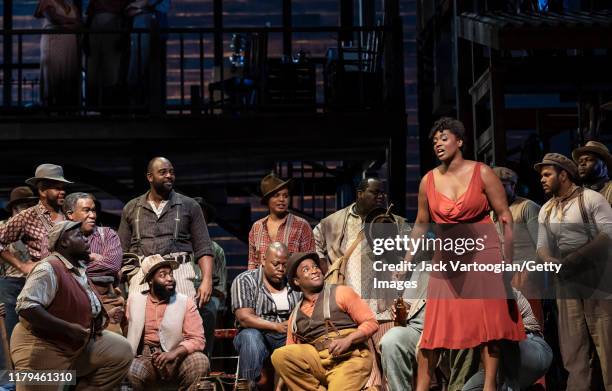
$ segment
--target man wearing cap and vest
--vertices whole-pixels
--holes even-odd
[[[277,349],[272,356],[273,365],[291,391],[318,391],[326,389],[330,391],[347,390],[361,390],[369,378],[373,363],[373,354],[367,346],[366,342],[379,328],[374,314],[365,302],[348,286],[325,284],[319,265],[319,256],[315,253],[296,253],[290,257],[287,270],[288,282],[297,290],[302,290],[303,298],[291,315],[287,333],[287,346]]]
[[[63,205],[63,210],[67,218],[72,221],[82,222],[82,231],[88,239],[90,247],[89,261],[86,272],[98,294],[101,301],[109,316],[108,330],[118,333],[123,334],[122,326],[126,326],[123,315],[125,301],[119,289],[115,287],[119,271],[121,267],[123,254],[120,241],[116,232],[108,227],[97,227],[96,222],[97,215],[95,199],[92,194],[80,192],[68,194]]]
[[[0,255],[3,260],[25,275],[31,271],[35,263],[48,255],[47,237],[50,230],[56,222],[65,220],[61,208],[66,194],[64,188],[65,184],[73,183],[64,178],[62,167],[54,164],[42,164],[37,167],[34,177],[26,180],[27,184],[37,189],[39,200],[38,204],[22,211],[10,219],[0,227]],[[31,261],[23,262],[14,256],[6,247],[19,240],[23,241],[27,247]]]
[[[151,288],[146,292],[135,292],[128,296],[127,315],[129,322],[127,338],[135,357],[129,369],[128,379],[135,391],[146,390],[154,386],[160,381],[171,381],[178,382],[180,390],[195,390],[200,378],[207,375],[209,370],[209,361],[202,352],[205,347],[204,332],[201,319],[193,299],[176,291],[173,273],[180,266],[176,261],[162,258],[159,254],[145,257],[141,266],[144,276],[140,283],[146,284]]]
[[[367,302],[370,308],[375,314],[380,327],[372,339],[372,347],[378,349],[380,341],[384,334],[393,327],[392,317],[390,309],[392,298],[383,299],[383,295],[393,294],[392,290],[384,290],[379,298],[371,298],[371,283],[377,274],[372,267],[363,265],[364,260],[369,265],[374,262],[374,256],[371,249],[366,240],[365,229],[369,222],[367,218],[372,216],[376,210],[387,209],[387,197],[384,183],[378,178],[369,177],[361,180],[356,189],[356,201],[350,205],[321,220],[319,224],[313,229],[317,253],[324,264],[324,271],[330,267],[339,269],[344,279],[341,283],[349,286],[361,297]],[[368,386],[382,386],[382,365],[376,354],[375,363]],[[404,234],[408,227],[404,218],[397,215],[392,215],[399,234]]]
[[[147,193],[128,202],[124,207],[118,232],[124,252],[137,254],[142,257],[158,254],[177,262],[179,266],[174,275],[178,292],[195,299],[198,307],[203,308],[210,298],[212,291],[213,254],[211,242],[201,208],[196,201],[173,190],[175,178],[174,168],[168,158],[156,157],[149,162],[147,169],[147,179],[151,187]],[[139,285],[144,275],[141,269],[132,278],[129,289],[130,293],[148,290],[148,284]],[[197,291],[194,286],[195,274],[194,263],[200,268],[202,279]]]
[[[538,217],[540,210],[540,206],[531,200],[516,195],[516,188],[518,181],[518,176],[515,171],[505,167],[494,167],[493,171],[498,176],[504,187],[510,211],[513,218],[513,245],[514,263],[520,263],[527,261],[537,261],[536,249],[538,233]],[[544,283],[543,274],[539,272],[531,272],[525,271],[514,275],[512,279],[512,286],[519,290],[528,300],[532,310],[542,328],[543,327],[544,317],[541,298],[543,293]],[[491,212],[493,221],[497,224],[502,244],[504,239],[503,230],[494,212]]]
[[[281,242],[287,247],[290,253],[308,251],[314,251],[315,245],[312,230],[307,221],[289,212],[290,202],[290,190],[291,180],[284,181],[273,174],[269,174],[261,180],[260,187],[262,195],[261,204],[266,206],[269,210],[269,214],[253,224],[249,234],[249,244],[248,269],[255,269],[261,264],[269,245],[273,242]]]
[[[612,169],[612,156],[605,144],[594,141],[588,141],[584,146],[576,149],[572,152],[572,156],[578,167],[578,173],[583,186],[586,188],[600,192],[612,206],[612,181],[610,178],[610,172]]]
[[[53,226],[49,234],[48,243],[51,254],[36,265],[28,276],[24,287],[18,298],[16,309],[20,317],[20,323],[15,327],[11,340],[11,355],[16,371],[43,370],[75,370],[78,390],[110,390],[119,385],[127,371],[132,358],[130,346],[125,338],[114,333],[104,330],[104,324],[107,320],[105,311],[88,281],[85,271],[86,263],[89,259],[89,245],[81,229],[81,222],[63,221]],[[58,386],[35,386],[17,382],[17,390],[40,389],[57,390]]]
[[[555,291],[557,299],[560,348],[565,368],[569,373],[566,389],[574,391],[589,390],[592,378],[592,369],[590,365],[590,354],[594,350],[600,360],[605,390],[612,391],[612,302],[610,292],[610,277],[609,256],[612,252],[612,209],[606,199],[598,192],[577,186],[578,168],[574,162],[561,154],[549,153],[534,167],[540,174],[544,192],[552,197],[541,209],[538,217],[539,225],[537,252],[543,262],[561,264],[561,269],[554,277]]]

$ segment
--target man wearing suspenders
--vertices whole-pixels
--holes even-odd
[[[124,207],[118,232],[124,252],[134,253],[143,257],[158,254],[168,260],[174,260],[180,265],[174,273],[177,291],[195,300],[198,307],[202,308],[210,300],[212,289],[213,252],[205,220],[201,209],[196,201],[173,190],[175,178],[174,168],[168,158],[156,157],[149,162],[147,169],[147,179],[150,185],[150,191],[130,201]],[[140,270],[131,280],[129,292],[142,292],[149,289],[147,284],[140,284],[144,275]],[[201,269],[202,281],[196,292],[194,284],[195,274],[195,265]]]
[[[537,253],[542,262],[562,264],[561,270],[553,278],[558,310],[558,327],[561,352],[564,366],[569,373],[566,389],[574,391],[586,391],[590,389],[592,370],[590,363],[591,353],[594,349],[600,361],[605,390],[612,391],[612,302],[610,291],[611,271],[610,260],[612,231],[612,209],[606,199],[598,192],[577,186],[578,170],[576,164],[565,156],[555,153],[549,153],[534,167],[540,174],[544,192],[553,197],[541,207],[538,219],[539,223]]]

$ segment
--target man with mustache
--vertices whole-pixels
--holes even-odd
[[[234,345],[239,354],[239,377],[249,381],[251,389],[268,384],[270,374],[264,370],[264,362],[269,358],[273,351],[285,345],[287,329],[287,321],[291,312],[301,297],[300,293],[294,290],[292,286],[288,286],[285,276],[288,253],[287,247],[279,242],[273,242],[268,247],[262,263],[257,269],[249,270],[242,273],[233,281],[231,289],[232,309],[234,313],[239,331],[234,340]]]
[[[261,264],[270,243],[277,241],[283,243],[288,249],[290,253],[308,251],[314,251],[315,246],[312,230],[307,221],[289,212],[290,202],[290,189],[291,180],[283,181],[272,173],[262,179],[260,186],[262,195],[261,204],[267,206],[269,210],[269,215],[255,222],[249,233],[249,245],[248,268],[255,269]]]
[[[39,200],[38,204],[22,211],[10,219],[0,227],[0,255],[3,260],[25,275],[31,271],[35,264],[48,254],[47,236],[54,224],[65,219],[61,209],[65,196],[64,186],[72,182],[65,180],[62,167],[54,164],[42,164],[37,167],[34,177],[26,180],[27,184],[37,189]],[[23,262],[14,256],[6,247],[19,240],[23,241],[27,246],[31,261]]]
[[[612,391],[612,345],[609,340],[612,330],[612,301],[610,295],[609,257],[612,252],[612,209],[606,199],[598,192],[577,186],[578,168],[574,162],[561,154],[549,153],[534,168],[539,172],[544,193],[553,197],[543,205],[538,217],[539,225],[537,251],[539,258],[544,262],[562,264],[561,270],[553,278],[558,312],[558,326],[561,354],[565,368],[569,373],[566,389],[574,391],[589,391],[593,373],[590,363],[591,352],[595,350],[600,362],[605,390]]]
[[[373,352],[369,350],[366,341],[377,331],[378,325],[374,314],[363,300],[349,286],[325,284],[319,264],[319,256],[315,253],[296,253],[291,256],[288,263],[287,274],[289,284],[295,289],[303,292],[303,298],[292,313],[289,321],[287,336],[287,345],[275,351],[272,355],[273,365],[287,385],[290,391],[317,391],[323,389],[330,391],[351,390],[362,390],[368,379],[373,363]]]
[[[176,282],[172,274],[179,266],[177,261],[165,259],[159,255],[152,255],[144,259],[141,266],[144,276],[142,283],[146,283],[150,288],[148,292],[135,292],[128,296],[127,315],[129,322],[127,337],[135,357],[128,372],[128,379],[135,391],[150,389],[160,381],[169,381],[178,382],[180,390],[194,390],[202,376],[207,376],[209,369],[209,361],[202,352],[205,347],[204,332],[201,319],[193,299],[176,291]]]
[[[578,173],[583,186],[586,188],[600,192],[612,206],[612,180],[610,180],[610,170],[612,170],[612,156],[605,144],[594,141],[588,141],[584,146],[576,149],[572,152],[572,156],[578,167]]]
[[[68,194],[62,207],[68,220],[82,222],[81,228],[84,234],[88,238],[90,247],[89,261],[86,272],[95,287],[110,318],[108,329],[122,335],[121,323],[123,319],[123,312],[124,300],[119,289],[114,286],[117,281],[118,273],[122,264],[122,254],[121,243],[116,232],[108,227],[97,227],[96,222],[97,217],[95,199],[92,194],[79,192]]]
[[[82,231],[80,222],[63,221],[53,226],[49,233],[48,244],[52,254],[36,264],[27,279],[24,287],[17,300],[16,309],[20,317],[20,323],[15,327],[11,340],[11,356],[17,371],[45,370],[75,370],[78,390],[111,390],[120,384],[128,369],[131,361],[130,346],[125,338],[103,329],[107,316],[99,300],[89,284],[85,271],[85,265],[89,258],[89,244]],[[59,385],[34,386],[18,382],[16,390],[57,390]]]
[[[156,157],[149,162],[146,176],[151,189],[146,193],[128,202],[124,207],[118,233],[124,252],[134,253],[144,257],[158,254],[166,259],[178,262],[179,266],[174,275],[177,291],[195,300],[198,307],[202,308],[210,299],[212,293],[213,253],[211,242],[202,210],[194,199],[178,193],[174,190],[175,172],[172,163],[164,157]],[[148,285],[140,283],[144,275],[141,269],[132,278],[129,289],[130,293],[148,290]],[[194,264],[200,268],[202,280],[196,292],[194,284],[196,276]]]

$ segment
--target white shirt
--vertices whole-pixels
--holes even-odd
[[[276,305],[276,307],[279,312],[282,311],[288,311],[290,310],[290,306],[288,298],[288,291],[286,286],[283,290],[277,293],[270,293]]]
[[[157,215],[158,219],[161,215],[165,206],[168,202],[168,200],[164,200],[160,202],[159,207],[156,206],[154,202],[149,200],[148,202],[154,212]]]
[[[539,224],[537,248],[547,248],[554,254],[558,256],[573,251],[585,244],[588,240],[587,229],[591,229],[591,233],[593,237],[602,232],[612,239],[612,209],[606,199],[598,192],[588,189],[584,189],[584,200],[585,208],[589,221],[589,227],[585,227],[579,205],[579,197],[573,198],[563,206],[563,211],[554,206],[550,212],[549,224],[545,224],[546,216],[554,200],[550,200],[541,208],[538,219]]]

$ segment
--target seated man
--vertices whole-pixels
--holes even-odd
[[[39,370],[75,370],[78,379],[77,390],[110,390],[119,385],[127,372],[132,358],[129,344],[123,336],[104,330],[105,311],[88,283],[85,271],[85,264],[89,259],[89,246],[78,222],[63,221],[55,224],[49,232],[48,245],[52,254],[36,264],[28,276],[24,287],[17,300],[16,309],[21,319],[15,328],[11,340],[11,354],[16,371]],[[58,386],[35,386],[18,384],[17,390],[38,389],[57,390]]]
[[[501,389],[506,390],[522,390],[534,385],[541,377],[545,376],[552,361],[553,355],[552,349],[543,338],[540,325],[532,310],[529,302],[519,290],[512,288],[521,314],[527,337],[518,343],[518,349],[507,348],[501,350],[502,357],[500,370],[505,376],[504,383]],[[479,391],[484,389],[484,368],[472,376],[461,391]],[[536,384],[534,390],[545,390],[541,384]]]
[[[264,363],[274,350],[285,345],[287,328],[287,322],[289,315],[300,299],[301,295],[286,283],[285,274],[288,251],[286,246],[279,242],[274,242],[269,245],[262,263],[258,268],[246,271],[237,276],[231,287],[232,307],[238,324],[239,332],[234,341],[235,348],[239,353],[239,377],[248,380],[252,389],[257,382],[260,386],[268,382],[267,373],[262,374]]]
[[[348,286],[324,284],[323,276],[319,264],[319,256],[315,253],[296,253],[290,257],[287,270],[288,280],[291,286],[303,292],[303,298],[290,317],[287,338],[287,346],[277,349],[272,355],[272,364],[291,391],[318,391],[325,389],[330,391],[349,390],[361,390],[368,380],[373,364],[373,354],[368,348],[366,342],[379,328],[374,314],[366,303]]]
[[[180,266],[177,261],[164,259],[161,255],[152,255],[144,259],[141,266],[144,277],[140,284],[149,283],[149,291],[129,294],[126,314],[128,319],[128,340],[135,356],[128,374],[128,379],[135,391],[148,389],[160,381],[178,381],[180,390],[192,390],[196,388],[201,377],[209,373],[209,362],[206,356],[202,353],[205,347],[205,341],[202,321],[193,299],[175,291],[175,281],[172,272]]]

